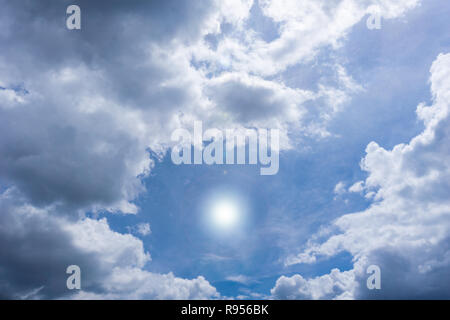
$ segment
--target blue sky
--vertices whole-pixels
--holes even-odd
[[[82,30],[70,31],[60,26],[67,5],[50,1],[20,5],[0,2],[6,9],[0,16],[0,134],[0,208],[3,213],[0,239],[12,245],[0,255],[1,297],[26,298],[130,298],[134,299],[237,298],[322,299],[449,298],[449,205],[447,131],[450,84],[450,34],[450,5],[443,0],[367,1],[233,1],[207,3],[175,2],[113,2],[106,8],[96,2],[78,1],[83,16]],[[264,177],[255,165],[174,165],[170,156],[170,135],[177,127],[190,126],[194,120],[202,120],[205,127],[276,128],[283,133],[278,174]],[[242,219],[230,230],[221,232],[204,219],[211,209],[210,202],[224,194],[236,199]],[[81,292],[66,291],[64,265],[79,264],[86,278]],[[380,265],[386,286],[378,292],[365,289],[366,267],[371,264]],[[365,24],[374,5],[382,10],[381,30],[369,30]],[[24,281],[17,270],[40,270]],[[149,224],[151,232],[144,234],[137,232],[141,224]],[[36,258],[24,258],[32,247]],[[21,236],[7,230],[22,230]]]
[[[448,23],[444,14],[430,20],[424,17],[435,13],[437,4],[429,3],[400,20],[383,22],[383,30],[367,30],[364,20],[354,27],[343,47],[336,51],[323,53],[325,62],[332,53],[345,63],[349,74],[365,87],[366,91],[352,98],[345,111],[335,117],[330,125],[331,130],[337,137],[311,142],[314,146],[308,151],[290,151],[282,154],[280,173],[274,177],[261,177],[254,166],[174,166],[168,156],[158,163],[145,183],[149,192],[140,202],[141,214],[129,218],[129,224],[150,221],[155,231],[144,242],[154,252],[150,270],[160,272],[172,271],[182,277],[193,277],[203,273],[224,295],[235,296],[250,288],[268,295],[274,280],[282,275],[291,275],[299,272],[307,276],[317,276],[327,273],[334,268],[348,270],[352,268],[351,255],[345,253],[314,266],[284,266],[282,260],[296,246],[302,246],[319,227],[346,213],[364,210],[372,203],[356,194],[334,200],[334,187],[340,181],[351,183],[364,179],[366,175],[359,169],[359,162],[364,156],[365,145],[376,139],[383,147],[390,148],[417,135],[424,127],[416,120],[415,107],[418,101],[430,101],[428,84],[429,66],[439,53],[449,49],[444,44],[448,36],[437,31],[433,37],[426,36],[423,31],[444,30]],[[213,235],[205,233],[199,221],[199,205],[213,190],[227,188],[244,195],[254,220],[246,229],[246,235],[238,246]],[[291,86],[312,89],[324,67],[308,64],[286,71],[283,75]],[[275,215],[280,221],[278,233],[270,234],[261,231],[273,223],[270,215]],[[110,219],[112,226],[124,232],[127,224],[121,216]],[[226,276],[244,275],[250,279],[248,285],[226,280]],[[253,23],[270,35],[273,27],[266,27],[259,16]],[[204,256],[217,255],[230,260],[208,261]]]

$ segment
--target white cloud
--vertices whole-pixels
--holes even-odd
[[[106,219],[97,220],[85,219],[74,224],[65,226],[66,230],[73,236],[74,246],[85,252],[95,255],[104,274],[99,285],[102,289],[102,293],[92,292],[87,289],[75,294],[72,298],[79,299],[200,299],[217,298],[220,294],[201,276],[191,280],[175,277],[172,273],[166,274],[159,274],[146,271],[143,268],[150,259],[150,255],[144,251],[142,241],[129,234],[120,234],[110,229]],[[143,229],[147,230],[148,223]]]
[[[354,260],[354,281],[350,277],[347,281],[361,283],[353,290],[347,290],[348,295],[360,298],[368,297],[403,298],[438,297],[442,298],[450,296],[447,284],[441,280],[449,277],[450,251],[449,245],[450,233],[450,151],[448,147],[450,143],[450,54],[441,54],[432,65],[430,83],[433,96],[433,105],[428,107],[421,103],[417,109],[418,117],[425,122],[425,130],[406,144],[399,144],[389,151],[372,142],[366,149],[367,154],[362,163],[362,168],[369,173],[364,183],[364,190],[375,195],[376,201],[365,211],[345,215],[337,219],[333,224],[339,231],[334,234],[330,232],[327,240],[322,243],[310,242],[304,251],[296,257],[290,257],[288,263],[313,263],[319,257],[329,257],[343,251],[351,252]],[[371,292],[365,289],[365,269],[368,264],[376,264],[381,267],[383,283],[381,292]],[[358,184],[354,189],[362,190],[362,184]],[[282,282],[274,288],[275,294]]]
[[[205,48],[199,51],[199,57],[212,59],[216,63],[215,67],[244,71],[265,76],[274,75],[293,65],[314,60],[316,53],[322,48],[329,46],[337,48],[350,30],[370,12],[372,12],[374,5],[378,5],[382,16],[389,19],[400,17],[407,11],[417,6],[421,2],[417,0],[399,1],[394,2],[370,0],[362,1],[353,0],[337,1],[323,1],[311,0],[301,1],[291,0],[275,1],[263,0],[258,2],[264,15],[274,21],[279,27],[279,37],[273,41],[267,42],[260,38],[257,33],[249,32],[239,38],[227,37],[218,44],[217,50],[212,51]]]
[[[0,84],[0,107],[5,108],[11,108],[16,106],[20,106],[20,104],[24,103],[24,99],[22,95],[19,94],[14,90],[7,88],[2,88]]]
[[[330,274],[310,279],[305,279],[300,275],[295,275],[291,277],[287,277],[283,276],[278,279],[275,286],[271,291],[271,294],[278,299],[289,300],[312,299],[348,299],[352,297],[350,293],[354,290],[354,277],[352,271],[341,272],[337,269],[333,269]]]
[[[246,285],[251,283],[255,280],[253,280],[247,276],[243,275],[234,275],[226,277],[226,280],[239,283]]]
[[[69,224],[65,226],[65,230],[74,238],[73,245],[78,248],[87,252],[97,255],[103,263],[108,264],[109,267],[118,266],[129,266],[142,268],[150,259],[150,255],[144,251],[143,245],[142,241],[129,234],[122,234],[112,231],[109,226],[106,218],[97,220],[86,218],[74,224]]]
[[[350,187],[348,191],[354,193],[358,193],[363,191],[364,189],[364,181],[360,181],[358,182],[357,182]]]
[[[73,299],[155,299],[188,300],[201,300],[219,298],[218,292],[201,276],[194,279],[185,279],[175,277],[172,273],[166,274],[159,274],[148,272],[138,268],[114,268],[109,276],[104,280],[103,287],[104,291],[102,293],[90,292],[82,290],[74,295]]]
[[[14,189],[9,189],[0,195],[0,238],[2,245],[0,256],[0,278],[9,280],[0,282],[0,297],[19,299],[83,299],[87,298],[106,299],[198,299],[219,298],[219,293],[201,276],[194,279],[186,279],[175,277],[172,273],[162,274],[147,271],[143,268],[150,260],[150,255],[145,250],[141,240],[129,234],[123,234],[112,231],[106,219],[97,220],[88,218],[75,221],[57,215],[54,208],[40,209],[26,203]],[[82,292],[69,291],[66,287],[67,274],[65,273],[67,266],[77,264],[81,269]],[[23,281],[25,274],[27,281]]]
[[[345,183],[341,181],[337,183],[334,189],[334,193],[338,195],[341,195],[345,193],[346,192],[345,187]]]
[[[141,223],[137,225],[137,231],[140,235],[145,236],[151,234],[151,230],[150,225],[149,223]]]

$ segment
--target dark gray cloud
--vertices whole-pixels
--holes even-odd
[[[1,243],[0,260],[0,298],[7,299],[17,299],[25,297],[37,289],[36,296],[31,296],[27,298],[57,298],[72,295],[66,286],[66,268],[73,264],[79,265],[83,272],[83,285],[87,288],[97,291],[99,287],[99,281],[104,277],[103,270],[99,267],[98,260],[94,255],[74,247],[72,236],[61,227],[61,222],[52,217],[47,213],[25,205],[16,200],[18,197],[15,193],[8,196],[2,195],[0,201],[0,239]]]
[[[10,190],[0,195],[0,239],[1,243],[0,254],[0,299],[43,299],[100,298],[171,299],[204,299],[218,297],[217,291],[202,276],[191,280],[178,278],[171,274],[160,274],[148,272],[142,269],[149,260],[149,254],[144,251],[142,241],[130,235],[119,234],[111,230],[106,220],[85,219],[80,221],[68,220],[64,218],[57,218],[51,209],[38,209],[23,202],[14,190]],[[69,265],[78,265],[81,270],[81,290],[69,290],[66,285],[67,277],[66,270]]]
[[[123,124],[123,118],[135,108],[144,109],[145,114],[128,115],[142,120],[150,129],[168,122],[174,112],[192,103],[192,89],[183,82],[160,86],[165,82],[180,76],[179,68],[170,66],[160,47],[170,46],[172,41],[188,42],[199,37],[204,17],[215,7],[199,1],[126,1],[80,1],[76,3],[82,8],[82,30],[70,31],[65,28],[66,8],[72,1],[28,1],[20,2],[2,1],[1,21],[6,26],[0,36],[0,60],[1,84],[9,89],[21,86],[25,92],[15,92],[25,100],[20,107],[0,108],[0,148],[2,155],[0,162],[0,175],[7,183],[16,185],[35,204],[43,205],[57,202],[76,208],[93,206],[102,207],[117,207],[117,202],[132,200],[142,189],[138,176],[148,169],[149,161],[145,149],[154,142],[148,135],[137,133],[132,122]],[[100,103],[105,105],[101,111],[80,112],[79,108],[91,108]],[[69,79],[65,85],[60,82],[66,75]]]
[[[381,270],[381,290],[368,290],[366,284],[368,275],[364,273],[356,275],[356,280],[359,284],[355,293],[355,298],[360,299],[450,299],[450,289],[448,285],[450,282],[450,270],[448,266],[450,259],[448,252],[450,252],[450,238],[446,238],[435,246],[429,246],[424,250],[403,250],[400,252],[395,247],[385,248],[372,252],[368,260],[372,264],[378,265]]]
[[[206,298],[218,294],[203,278],[188,280],[146,272],[142,269],[148,259],[141,241],[129,235],[121,235],[110,230],[106,220],[76,220],[86,210],[103,210],[135,212],[136,208],[130,203],[143,189],[140,178],[148,172],[151,162],[146,148],[157,143],[172,129],[166,125],[172,116],[171,111],[193,103],[192,87],[182,80],[186,62],[176,63],[177,58],[170,55],[173,46],[186,44],[200,37],[206,16],[215,8],[200,1],[78,1],[82,11],[82,31],[66,30],[66,8],[73,1],[0,1],[0,154],[0,188],[11,187],[0,197],[0,298],[59,298],[72,296],[66,287],[66,267],[72,264],[80,265],[82,272],[82,295],[126,297],[136,293],[138,298]],[[120,278],[125,275],[134,274],[150,283],[144,288],[139,288],[141,282],[132,277]],[[114,281],[122,281],[123,287],[114,285]]]
[[[62,202],[72,207],[83,207],[93,203],[108,205],[124,197],[123,190],[123,183],[128,177],[127,159],[133,154],[143,154],[135,140],[128,133],[115,130],[115,124],[107,115],[103,114],[96,117],[84,117],[80,118],[75,114],[62,108],[55,111],[54,106],[43,105],[28,105],[18,109],[0,110],[0,125],[4,133],[0,141],[0,148],[2,155],[0,159],[0,173],[3,178],[19,187],[21,191],[28,195],[32,202],[41,205]],[[100,153],[95,151],[100,145],[112,146],[105,151]],[[136,190],[139,190],[139,181],[129,181],[136,184]],[[43,113],[48,116],[41,117]]]
[[[206,92],[209,98],[213,100],[224,112],[228,112],[235,121],[246,124],[252,124],[269,119],[274,122],[288,118],[292,121],[300,121],[301,110],[298,107],[303,101],[308,99],[308,93],[294,90],[266,81],[259,80],[258,78],[251,78],[237,74],[233,75],[231,74],[215,80],[207,87]]]

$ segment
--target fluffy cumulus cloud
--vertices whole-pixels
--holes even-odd
[[[191,280],[175,277],[172,273],[166,274],[157,274],[144,271],[138,268],[115,268],[109,277],[104,280],[103,289],[103,293],[89,292],[82,290],[71,298],[78,299],[149,299],[202,300],[220,298],[216,289],[210,285],[210,283],[201,276]]]
[[[297,274],[291,277],[287,277],[283,276],[278,279],[275,286],[271,291],[271,294],[278,299],[290,300],[309,299],[326,299],[339,298],[344,299],[351,298],[348,292],[352,290],[353,273],[349,271],[347,272],[341,272],[337,269],[333,269],[330,274],[310,279],[306,279]]]
[[[204,49],[198,53],[198,57],[212,60],[214,71],[225,69],[245,71],[262,75],[274,75],[299,62],[311,61],[322,47],[330,46],[334,48],[338,47],[352,27],[368,14],[378,13],[383,17],[389,19],[396,18],[402,15],[419,4],[420,0],[396,1],[387,1],[370,0],[360,1],[354,0],[332,1],[324,1],[307,0],[303,1],[289,0],[275,1],[261,0],[257,2],[264,15],[272,20],[277,27],[278,38],[266,42],[259,32],[246,32],[237,37],[235,33],[231,35],[224,35],[224,40],[217,44],[213,50]]]
[[[2,1],[0,44],[2,48],[0,56],[0,102],[1,152],[0,169],[2,220],[1,284],[3,297],[26,298],[55,298],[67,296],[65,268],[71,264],[79,264],[83,272],[83,296],[94,294],[99,297],[184,298],[209,298],[217,296],[216,290],[202,277],[193,280],[181,279],[171,274],[164,275],[149,273],[143,269],[150,256],[144,249],[141,241],[130,235],[123,235],[112,231],[106,220],[80,219],[87,211],[119,211],[123,213],[137,213],[138,209],[132,202],[144,189],[141,179],[147,175],[152,166],[147,148],[158,152],[173,128],[178,125],[177,111],[193,109],[204,104],[199,97],[199,76],[193,73],[182,46],[197,40],[214,22],[217,5],[205,6],[200,2],[166,2],[162,3],[133,1],[124,6],[122,1],[112,1],[107,4],[89,1],[79,3],[83,10],[83,26],[88,32],[68,32],[62,24],[67,3],[25,1],[21,4]],[[149,227],[139,231],[148,234]]]
[[[202,1],[77,1],[82,9],[82,30],[69,32],[64,25],[65,11],[71,1],[0,1],[0,192],[2,250],[0,254],[2,295],[9,297],[61,297],[66,296],[64,275],[53,276],[74,262],[89,271],[80,297],[206,298],[218,295],[203,277],[192,280],[179,279],[171,274],[162,275],[145,272],[145,264],[151,258],[138,238],[113,232],[106,221],[85,218],[85,213],[104,211],[136,214],[140,209],[132,202],[146,190],[141,180],[153,169],[148,150],[161,154],[167,151],[172,131],[180,126],[191,126],[194,120],[203,120],[206,126],[224,124],[230,126],[276,127],[286,134],[283,148],[291,147],[290,140],[301,135],[325,135],[327,123],[359,87],[339,64],[332,63],[336,76],[333,84],[317,83],[317,89],[290,87],[282,81],[281,73],[292,65],[310,62],[321,49],[338,47],[350,29],[378,4],[386,18],[398,17],[417,5],[419,1],[272,1],[231,0],[206,2]],[[413,142],[388,152],[373,144],[369,146],[365,166],[371,175],[364,185],[368,188],[380,187],[375,196],[384,201],[372,208],[372,212],[383,212],[383,206],[394,205],[399,215],[409,205],[399,196],[441,200],[445,197],[442,161],[437,161],[445,147],[436,152],[437,139],[445,140],[444,112],[446,75],[437,67],[447,60],[443,57],[435,64],[432,81],[437,104],[430,108],[421,107],[418,114],[427,123],[427,131]],[[263,15],[272,21],[277,38],[269,41],[250,25],[253,6],[259,6]],[[439,205],[428,207],[427,227],[443,213],[445,200]],[[424,246],[435,246],[446,232],[441,224],[439,230],[425,229],[434,235]],[[423,272],[433,272],[443,261],[424,261]],[[336,224],[349,231],[356,218],[343,218]],[[349,235],[344,234],[320,248],[332,247],[332,243],[347,243]],[[440,189],[425,188],[424,181],[442,184]],[[403,225],[384,234],[393,236],[408,225]],[[378,225],[390,217],[379,213]],[[403,186],[399,180],[405,173],[409,177]],[[383,172],[391,177],[386,181],[379,177]],[[419,148],[423,157],[414,156]],[[418,213],[413,219],[423,219]]]
[[[304,279],[298,275],[291,278],[281,277],[271,292],[278,297],[347,298],[450,298],[448,283],[450,276],[450,195],[449,191],[450,171],[450,54],[440,54],[432,65],[430,82],[433,101],[431,107],[421,103],[417,109],[418,118],[424,122],[425,130],[408,143],[395,146],[392,150],[386,150],[374,142],[369,144],[361,166],[368,174],[367,180],[351,188],[355,191],[364,192],[375,201],[367,210],[342,216],[336,220],[323,241],[311,240],[300,254],[287,260],[287,264],[312,263],[345,251],[351,253],[354,263],[353,269],[342,272],[334,270],[328,275],[310,279]],[[381,269],[381,290],[368,290],[366,286],[366,270],[369,265],[378,265]],[[327,290],[318,290],[316,284],[322,281],[328,283]]]
[[[21,298],[36,299],[40,298],[105,299],[206,299],[219,297],[217,291],[201,276],[194,279],[184,279],[176,277],[171,273],[161,274],[144,271],[144,267],[151,259],[149,253],[145,251],[141,240],[129,234],[121,234],[111,230],[106,219],[97,220],[88,218],[74,221],[54,214],[54,208],[40,209],[27,204],[12,188],[0,194],[1,223],[0,228],[0,239],[2,243],[2,249],[0,253],[0,289],[2,298]],[[78,265],[82,273],[81,291],[74,293],[66,289],[66,280],[68,276],[65,272],[67,265]]]

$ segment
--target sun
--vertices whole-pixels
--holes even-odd
[[[218,201],[213,205],[211,210],[213,223],[221,229],[229,229],[237,225],[239,218],[239,209],[237,203],[229,199],[224,199]]]
[[[243,192],[240,192],[235,189],[220,187],[216,187],[205,194],[200,204],[200,209],[202,213],[202,224],[205,231],[216,237],[233,237],[233,239],[237,239],[243,234],[249,223],[249,210],[248,201]]]

